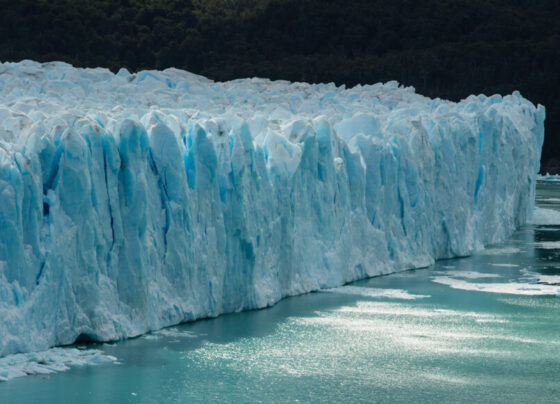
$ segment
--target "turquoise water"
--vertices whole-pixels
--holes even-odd
[[[471,257],[442,261],[429,268],[374,278],[330,291],[289,298],[268,309],[234,314],[183,325],[128,341],[84,347],[99,349],[118,358],[119,363],[80,367],[52,375],[23,377],[0,384],[0,403],[52,403],[260,402],[502,402],[560,402],[560,296],[553,295],[560,287],[560,226],[535,226],[522,228],[507,242]],[[537,201],[539,206],[560,210],[560,182],[539,183]]]

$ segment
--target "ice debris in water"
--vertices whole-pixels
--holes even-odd
[[[18,377],[30,375],[47,374],[68,370],[72,366],[78,366],[91,365],[105,363],[113,363],[117,361],[115,357],[94,349],[60,348],[53,348],[46,351],[21,354],[15,354],[9,355],[0,359],[0,381],[6,381]]]
[[[548,249],[555,250],[560,249],[560,241],[545,241],[541,242],[537,242],[533,244],[539,249]]]
[[[560,275],[549,275],[543,274],[536,272],[531,271],[527,269],[522,269],[521,272],[525,278],[531,282],[539,284],[552,285],[560,286]]]
[[[479,254],[484,255],[496,255],[517,254],[521,252],[522,251],[518,248],[514,247],[505,247],[501,248],[490,248],[479,252]]]
[[[457,270],[453,271],[444,271],[434,272],[435,274],[461,278],[470,279],[492,278],[501,277],[497,274],[487,273],[482,273],[474,271],[462,270]]]
[[[547,173],[544,175],[537,174],[537,179],[541,181],[560,181],[560,175],[557,174],[553,175]]]
[[[555,210],[551,209],[541,208],[535,207],[531,216],[528,221],[529,224],[540,225],[560,225],[560,211]]]
[[[198,318],[271,305],[282,297],[341,285],[364,277],[432,264],[435,259],[462,256],[509,236],[533,211],[534,191],[544,133],[545,111],[515,93],[511,95],[471,96],[458,103],[426,98],[394,82],[355,87],[250,79],[219,83],[176,69],[114,74],[105,69],[76,69],[65,63],[0,63],[0,356],[72,343],[79,337],[100,341],[130,337]]]
[[[350,286],[344,286],[340,287],[321,290],[322,292],[355,295],[377,298],[383,298],[400,299],[411,300],[431,297],[430,295],[412,294],[405,290],[399,289],[377,288]]]
[[[531,282],[484,283],[476,282],[470,282],[463,279],[458,279],[447,276],[436,276],[432,278],[433,282],[449,286],[454,289],[492,293],[508,294],[532,296],[560,296],[560,288],[556,285],[543,284]]]
[[[156,331],[152,332],[144,336],[144,338],[149,339],[159,339],[162,337],[185,338],[195,338],[200,336],[191,331],[185,330],[180,330],[176,328],[166,328]]]

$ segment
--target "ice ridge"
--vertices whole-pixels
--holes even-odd
[[[525,223],[533,209],[535,184],[544,133],[545,111],[515,93],[507,96],[471,96],[458,103],[426,98],[394,82],[354,87],[249,79],[220,83],[176,69],[113,74],[105,69],[78,69],[66,64],[25,62],[0,64],[0,355],[41,350],[86,339],[107,341],[134,336],[185,321],[274,304],[284,296],[339,286],[359,278],[432,264],[436,259],[464,255],[507,237],[517,227]]]

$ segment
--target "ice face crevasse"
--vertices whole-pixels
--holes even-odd
[[[543,139],[544,106],[535,107],[517,93],[507,96],[471,96],[458,103],[428,99],[393,82],[352,88],[252,79],[219,83],[176,69],[113,74],[105,69],[77,69],[62,63],[25,62],[0,64],[0,355],[44,349],[74,342],[79,336],[99,340],[112,340],[135,335],[188,320],[270,305],[285,296],[330,287],[373,275],[428,265],[436,259],[468,254],[483,245],[504,239],[527,219],[533,207],[535,182]]]

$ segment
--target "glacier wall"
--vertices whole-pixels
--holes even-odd
[[[184,321],[270,305],[286,296],[339,285],[361,278],[431,264],[437,259],[464,255],[504,238],[525,222],[533,206],[535,184],[543,138],[544,106],[535,107],[517,93],[506,96],[472,96],[458,103],[424,97],[393,82],[352,88],[252,79],[219,83],[176,69],[113,74],[106,69],[77,69],[62,63],[25,62],[0,64],[0,355],[37,350],[74,342],[78,337],[104,341],[128,337]]]

